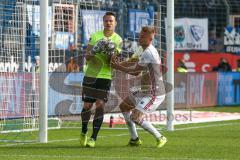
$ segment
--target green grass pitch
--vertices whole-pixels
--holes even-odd
[[[154,159],[167,160],[236,160],[240,159],[240,120],[236,120],[232,121],[227,121],[193,124],[179,125],[175,127],[175,131],[171,132],[166,131],[162,131],[162,134],[168,138],[168,143],[163,148],[159,149],[155,147],[156,140],[144,130],[139,130],[140,137],[143,141],[143,145],[139,147],[127,147],[126,145],[129,139],[128,129],[113,130],[115,129],[102,129],[99,134],[99,137],[96,144],[96,148],[82,148],[79,144],[79,138],[80,128],[74,129],[70,128],[66,129],[50,130],[49,133],[49,143],[45,144],[35,143],[28,143],[24,144],[18,143],[6,143],[0,142],[0,160],[26,160],[28,159],[41,160],[45,159],[50,160],[76,160],[80,159],[93,160],[98,159],[115,160],[136,160]],[[228,108],[229,112],[231,112],[232,108]],[[91,134],[91,127],[89,131]],[[221,111],[224,109],[218,109]]]

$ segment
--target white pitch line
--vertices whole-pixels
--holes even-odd
[[[225,126],[239,124],[240,126],[240,122],[236,122],[234,123],[230,123],[218,124],[214,124],[204,125],[196,126],[181,128],[174,129],[175,131],[186,130],[194,129],[207,128],[212,127]],[[128,130],[128,128],[103,128],[105,127],[101,128],[102,129],[109,130],[113,129],[111,130]],[[160,131],[166,131],[166,129],[162,129],[156,128]],[[145,130],[142,128],[137,128],[137,130]]]
[[[130,135],[128,134],[115,134],[111,135],[103,136],[98,136],[98,138],[110,137],[123,136]],[[50,143],[54,142],[58,142],[71,141],[79,140],[79,138],[75,138],[77,139],[73,139],[59,140],[55,140],[47,141]]]
[[[162,160],[229,160],[227,159],[221,159],[197,158],[173,158],[161,157],[157,158],[147,157],[110,157],[106,157],[88,156],[72,156],[54,155],[48,155],[44,154],[46,155],[0,155],[0,157],[18,157],[37,158],[52,158],[57,159],[61,158],[64,159],[75,158],[79,158],[98,159],[129,159],[129,158],[133,159],[137,159],[142,160],[140,159],[146,160],[144,159],[155,160],[155,159]],[[179,130],[200,129],[199,128],[215,127],[220,126],[233,125],[240,124],[238,123],[226,123],[224,124],[219,124],[207,125],[192,127],[188,127],[175,129],[176,131]],[[49,141],[49,143],[67,141],[71,141],[80,140],[78,139],[69,139],[65,140],[55,140]],[[117,134],[117,135],[99,136],[99,138],[118,136],[125,136],[130,134]],[[2,147],[7,146],[11,146],[9,145],[0,145]],[[34,143],[30,143],[28,144],[32,144]],[[18,145],[20,144],[16,144],[14,145]],[[231,160],[233,160],[232,158]]]
[[[20,143],[8,144],[0,145],[0,147],[16,146],[18,145],[25,144],[23,145],[32,144],[37,144],[41,142],[39,142],[33,143],[35,142],[31,143],[26,143],[22,142],[24,143]],[[59,140],[49,140],[48,143],[61,142],[73,141],[77,141],[80,139],[78,138],[73,138],[75,139],[71,139]],[[104,136],[98,136],[98,138],[113,137],[126,136],[130,134],[125,133],[127,134],[116,134]]]
[[[196,129],[204,128],[213,127],[223,126],[232,125],[240,124],[240,123],[226,123],[222,124],[214,124],[206,125],[189,127],[174,129],[177,131],[185,130]],[[0,145],[0,147],[15,146],[25,144],[23,145],[30,144],[38,144],[39,142],[35,143],[22,143],[8,144]],[[47,142],[49,143],[60,142],[75,141],[79,140],[79,138],[76,138],[74,139],[57,140],[51,140]],[[126,136],[130,134],[113,134],[115,135],[101,136],[97,136],[100,138],[109,137],[122,136]],[[145,131],[141,128],[138,128],[138,130],[143,131]],[[102,129],[104,129],[103,127]]]
[[[215,124],[205,125],[197,126],[189,127],[174,129],[177,130],[185,130],[196,129],[205,128],[214,127],[223,126],[234,125],[239,124],[240,126],[240,123],[226,123],[222,124]]]
[[[154,160],[228,160],[226,159],[222,159],[204,158],[180,158],[162,157],[155,158],[149,157],[136,157],[138,156],[130,157],[107,157],[101,156],[103,157],[95,156],[88,156],[74,155],[70,156],[58,155],[48,155],[44,154],[46,155],[0,155],[0,157],[21,157],[25,158],[25,157],[29,159],[30,158],[40,158],[57,159],[61,158],[66,159],[74,159],[78,158],[78,159],[82,158],[95,159],[130,159],[140,159],[147,160],[145,159]],[[231,160],[233,160],[232,158]]]

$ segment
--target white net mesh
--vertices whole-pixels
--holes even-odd
[[[38,95],[37,97],[39,88],[37,85],[33,88],[33,84],[37,84],[37,80],[33,78],[33,75],[30,71],[31,65],[29,66],[30,63],[25,62],[25,57],[31,52],[35,52],[35,49],[31,48],[32,43],[26,41],[29,41],[29,27],[27,17],[27,12],[26,8],[27,4],[20,1],[1,1],[0,6],[0,11],[1,15],[0,22],[1,29],[0,33],[1,37],[0,44],[1,47],[0,52],[0,91],[1,89],[0,98],[0,119],[1,127],[0,131],[5,138],[9,140],[17,140],[16,136],[25,139],[26,135],[22,137],[21,134],[6,134],[9,132],[17,132],[35,130],[38,125]],[[28,140],[32,140],[32,138],[27,138]]]
[[[137,44],[139,33],[141,26],[150,25],[156,27],[157,33],[154,43],[158,50],[164,63],[166,62],[166,38],[165,33],[166,1],[152,1],[105,1],[93,0],[89,1],[75,0],[50,0],[48,11],[48,23],[49,65],[49,94],[48,111],[49,117],[57,117],[57,119],[49,119],[49,128],[59,127],[59,119],[64,121],[64,125],[70,127],[79,126],[80,122],[80,114],[82,109],[81,92],[81,82],[83,74],[85,48],[88,42],[90,34],[98,30],[103,28],[102,17],[106,11],[114,11],[117,15],[118,25],[116,31],[124,40],[122,55],[122,59],[126,59],[134,53],[139,52]],[[36,139],[38,135],[36,131],[39,126],[39,72],[40,30],[40,8],[39,1],[35,0],[1,0],[0,5],[0,83],[0,125],[1,139],[20,140],[31,140]],[[109,99],[104,112],[119,112],[118,106],[121,100],[129,93],[129,89],[138,83],[136,79],[120,72],[116,72],[113,82]],[[32,132],[23,133],[22,132],[31,130]],[[17,133],[8,133],[10,132],[19,132]]]

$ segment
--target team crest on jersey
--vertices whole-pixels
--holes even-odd
[[[202,36],[203,38],[204,32],[204,28],[200,26],[196,25],[191,25],[190,27],[191,33],[194,39],[197,41],[201,40]]]

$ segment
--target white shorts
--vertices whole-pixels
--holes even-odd
[[[146,94],[139,92],[135,92],[130,95],[130,98],[136,107],[134,108],[140,111],[145,113],[150,112],[151,112],[155,111],[164,100],[165,99],[165,95],[158,96],[150,95],[151,94]]]

